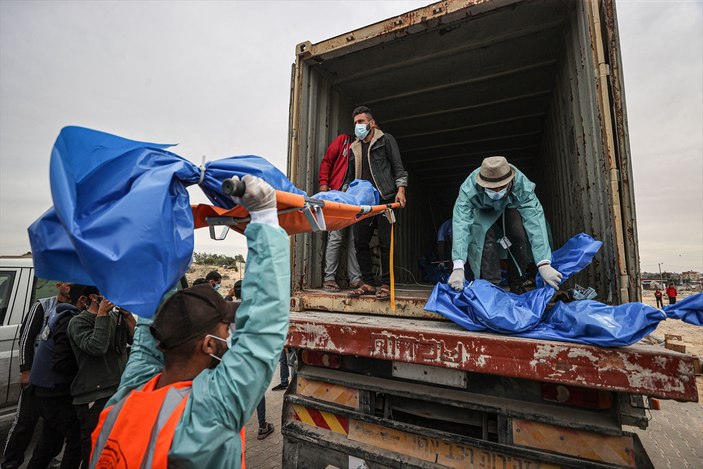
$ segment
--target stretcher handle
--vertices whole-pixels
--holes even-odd
[[[246,189],[246,185],[244,181],[239,180],[235,180],[231,178],[223,181],[222,186],[222,191],[226,194],[235,197],[240,197],[244,195]]]

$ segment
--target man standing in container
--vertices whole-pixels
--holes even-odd
[[[367,180],[378,190],[381,204],[397,202],[404,208],[406,201],[407,173],[404,169],[398,145],[392,136],[383,132],[378,127],[369,108],[364,106],[355,108],[352,114],[357,139],[350,146],[349,168],[343,187],[343,191],[355,179]],[[375,294],[377,299],[386,300],[390,298],[390,279],[389,268],[391,224],[385,216],[374,216],[361,221],[353,225],[354,241],[357,258],[363,279],[363,284],[349,293],[351,297]],[[377,230],[381,254],[381,287],[376,291],[372,267],[371,250],[369,245],[375,230]]]
[[[502,248],[509,253],[509,274],[511,291],[520,292],[522,278],[529,261],[528,240],[540,275],[548,285],[558,290],[563,275],[551,266],[551,253],[543,209],[535,193],[535,185],[515,167],[509,164],[504,156],[492,156],[484,159],[480,167],[471,173],[462,185],[453,212],[453,240],[452,247],[453,271],[449,279],[450,286],[460,292],[464,287],[464,268],[467,260],[475,278],[482,278],[496,285],[501,284],[500,256]]]
[[[347,248],[347,264],[349,280],[349,286],[353,289],[360,288],[363,282],[356,255],[351,227],[329,232],[325,257],[325,274],[323,288],[331,292],[339,292],[341,289],[335,280],[340,256],[345,237],[348,241]],[[350,147],[354,139],[351,135],[341,134],[333,140],[327,149],[320,165],[319,175],[320,191],[339,190],[342,186],[347,172]]]

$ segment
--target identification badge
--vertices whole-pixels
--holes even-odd
[[[504,249],[508,249],[512,244],[508,238],[507,239],[507,236],[498,240],[498,242]]]

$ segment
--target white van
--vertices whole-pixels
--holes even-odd
[[[56,295],[55,282],[34,277],[33,258],[28,257],[0,257],[0,408],[11,406],[13,410],[18,400],[20,391],[19,351],[20,326],[33,302],[37,299]]]

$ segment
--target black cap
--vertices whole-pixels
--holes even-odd
[[[191,340],[202,336],[211,331],[221,322],[233,323],[236,309],[235,303],[226,301],[208,284],[202,284],[177,292],[165,301],[158,311],[150,328],[152,334],[157,341],[160,348],[166,350],[183,344]]]

